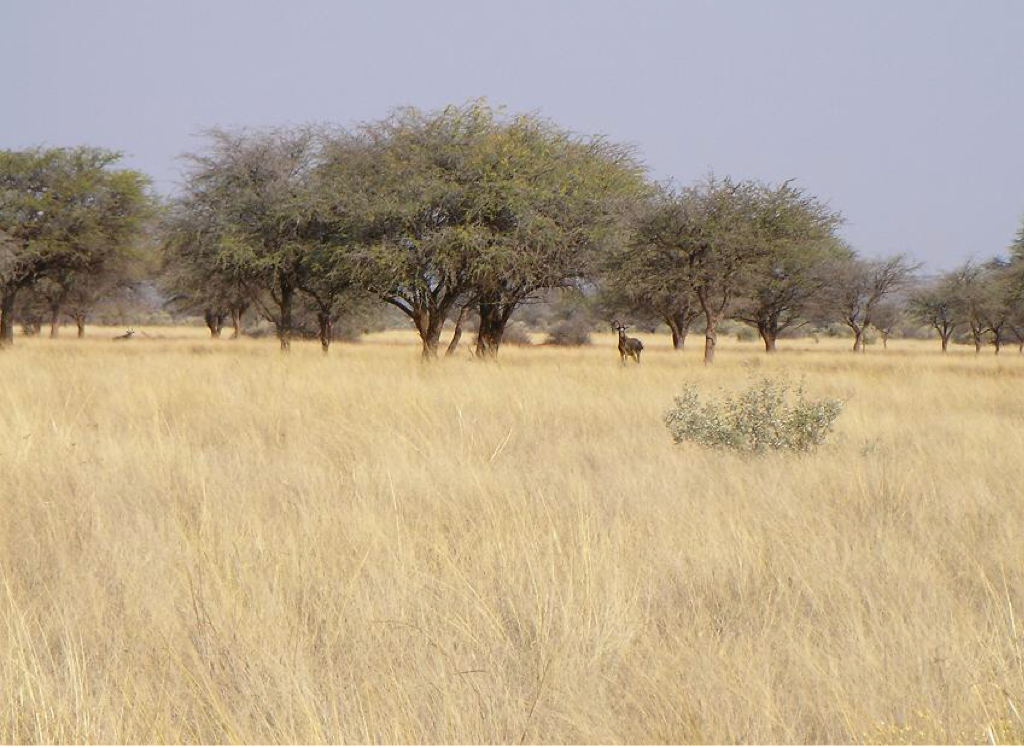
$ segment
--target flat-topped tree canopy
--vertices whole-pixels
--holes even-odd
[[[510,116],[480,100],[434,112],[402,108],[384,120],[363,125],[355,134],[367,144],[357,177],[345,176],[342,182],[355,190],[335,190],[335,215],[363,211],[369,239],[359,262],[366,284],[412,319],[422,337],[425,356],[435,355],[441,327],[453,309],[475,302],[481,313],[478,352],[496,353],[504,327],[515,308],[537,290],[570,284],[587,273],[593,253],[621,229],[620,204],[646,190],[642,168],[629,148],[573,134],[536,115]],[[335,170],[343,175],[347,168],[340,162]]]

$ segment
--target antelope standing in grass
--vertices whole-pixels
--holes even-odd
[[[612,325],[613,329],[618,332],[618,348],[620,355],[622,364],[625,365],[627,357],[632,358],[638,365],[640,362],[640,356],[643,349],[643,345],[640,339],[629,337],[624,333],[628,327],[617,321],[613,321]]]

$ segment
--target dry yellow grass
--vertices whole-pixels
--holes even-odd
[[[149,330],[155,336],[120,344],[102,339],[22,340],[0,358],[0,742],[826,742],[1021,741],[1024,733],[1024,358],[939,352],[935,343],[898,342],[855,358],[844,341],[786,341],[770,360],[753,345],[725,341],[713,369],[700,365],[699,339],[682,355],[647,334],[644,366],[621,368],[610,335],[588,350],[507,349],[495,365],[460,358],[423,367],[409,335],[391,333],[321,355],[314,344],[298,344],[290,357],[279,356],[272,341],[207,341],[199,330]],[[805,378],[810,391],[847,400],[834,442],[814,455],[749,459],[672,443],[660,419],[683,381],[735,388],[762,372]]]

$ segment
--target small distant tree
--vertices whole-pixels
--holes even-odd
[[[994,259],[981,268],[982,288],[981,301],[978,308],[978,313],[985,330],[991,337],[991,343],[997,356],[1000,352],[1003,344],[1012,333],[1015,320],[1020,317],[1022,300],[1020,291],[1016,284],[1010,264],[1005,261]]]
[[[964,323],[957,307],[954,289],[955,281],[949,274],[937,281],[916,290],[910,296],[908,302],[908,313],[910,317],[921,324],[930,326],[939,334],[942,352],[947,352],[949,343],[956,331]]]
[[[1005,271],[1007,278],[1007,294],[1011,307],[1010,326],[1011,332],[1018,344],[1020,352],[1024,354],[1024,220],[1009,250],[1009,258]]]
[[[1024,354],[1024,307],[1017,303],[1013,308],[1008,323],[1008,327],[1009,333],[1017,344],[1019,353]]]
[[[298,282],[299,288],[315,311],[322,352],[328,353],[335,325],[342,317],[366,307],[372,294],[367,290],[372,284],[366,272],[366,247],[380,242],[387,230],[387,221],[382,221],[377,212],[389,214],[384,188],[398,186],[381,181],[380,174],[387,169],[381,158],[384,154],[365,137],[337,130],[327,139],[324,156],[312,176],[310,194],[316,208],[306,232],[307,245]]]
[[[823,286],[819,300],[826,313],[850,328],[854,335],[853,352],[864,352],[864,334],[872,323],[877,309],[886,298],[908,286],[917,267],[904,255],[896,255],[885,259],[870,261],[851,256],[845,259],[830,263],[825,269],[827,283]]]
[[[883,344],[883,349],[887,349],[888,339],[893,332],[905,320],[905,310],[902,304],[890,298],[879,303],[874,310],[871,323],[878,332]]]
[[[973,261],[968,261],[947,276],[948,289],[951,296],[955,313],[963,320],[975,349],[975,353],[981,352],[985,342],[985,335],[988,330],[986,307],[989,302],[989,295],[985,285],[985,269]]]

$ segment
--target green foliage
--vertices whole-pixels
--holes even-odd
[[[765,378],[737,395],[723,395],[721,399],[702,399],[696,387],[688,385],[663,418],[676,443],[687,441],[714,448],[726,448],[747,453],[760,453],[771,450],[809,451],[824,442],[831,432],[842,408],[841,402],[834,399],[809,400],[800,386],[793,394],[785,383]]]
[[[368,158],[360,168],[361,180],[348,179],[349,190],[330,189],[331,215],[364,215],[369,237],[359,263],[362,282],[409,316],[431,346],[450,311],[473,299],[480,307],[480,340],[496,347],[510,315],[523,301],[540,290],[572,285],[585,275],[592,258],[604,245],[624,239],[623,204],[646,191],[643,170],[630,149],[599,138],[581,137],[535,115],[509,116],[479,100],[434,113],[402,108],[384,121],[364,125],[360,135],[368,144]],[[330,179],[351,169],[329,149],[326,170]]]
[[[677,337],[702,313],[712,346],[706,348],[705,361],[711,361],[718,325],[729,315],[748,323],[773,341],[783,330],[800,323],[822,283],[819,270],[825,260],[842,254],[835,235],[841,217],[812,195],[788,182],[775,186],[749,180],[739,181],[711,175],[693,186],[679,190],[665,187],[638,207],[631,241],[608,252],[602,265],[605,303],[612,307],[624,307],[640,315],[655,315],[665,321]]]
[[[113,254],[128,251],[128,244],[136,236],[149,212],[148,180],[136,171],[113,168],[122,157],[119,153],[91,147],[59,148],[18,151],[0,151],[0,233],[7,237],[2,243],[3,260],[0,270],[0,284],[27,284],[44,275],[95,271]]]
[[[147,178],[135,171],[115,168],[121,157],[120,153],[89,147],[0,151],[0,345],[12,340],[12,317],[18,292],[33,291],[38,297],[22,309],[32,309],[45,299],[49,317],[56,322],[73,303],[81,320],[100,295],[127,280],[130,266],[141,257],[137,243],[152,207]]]

